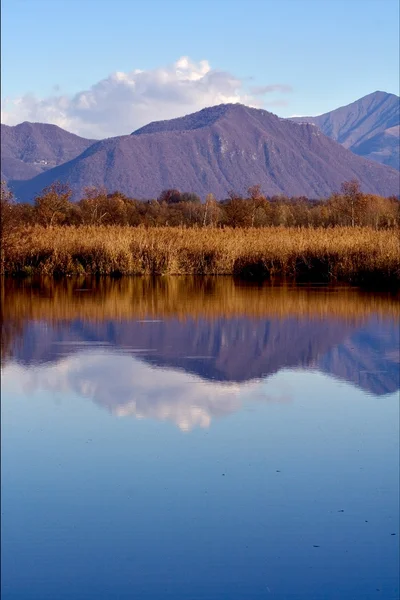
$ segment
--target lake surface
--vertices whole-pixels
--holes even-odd
[[[241,284],[229,278],[175,278],[154,279],[5,281],[2,285],[2,600],[125,599],[223,600],[282,599],[296,600],[399,599],[399,298],[389,294],[366,293],[345,287],[301,287]]]

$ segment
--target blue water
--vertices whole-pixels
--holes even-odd
[[[254,318],[244,314],[230,318],[182,318],[117,319],[95,324],[84,318],[58,321],[26,317],[2,366],[2,600],[123,599],[225,600],[278,599],[324,600],[399,599],[399,447],[398,322],[391,316],[373,315],[350,326],[345,320]],[[303,346],[286,336],[300,328]],[[326,343],[329,332],[341,328],[342,335]],[[320,339],[314,352],[313,341]]]

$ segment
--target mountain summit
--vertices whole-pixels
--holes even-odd
[[[298,122],[314,123],[325,134],[360,156],[400,169],[399,155],[400,109],[400,99],[397,95],[377,91],[347,105],[316,117],[298,117],[291,120]]]
[[[152,133],[180,131],[190,131],[203,128],[212,125],[225,116],[228,112],[238,114],[249,108],[240,104],[223,104],[203,109],[197,112],[185,116],[167,120],[152,122],[133,132],[132,135],[138,135]]]
[[[181,118],[151,123],[130,135],[112,138],[95,143],[74,159],[39,175],[27,182],[14,182],[14,189],[20,199],[29,200],[46,186],[57,180],[70,183],[77,198],[86,186],[103,186],[110,191],[118,190],[134,198],[155,198],[164,188],[175,187],[183,191],[192,191],[203,197],[211,191],[221,200],[231,189],[243,194],[252,184],[259,183],[267,195],[283,194],[291,196],[326,197],[338,189],[344,180],[358,179],[366,192],[389,195],[398,193],[398,173],[388,167],[371,162],[357,156],[320,132],[314,124],[298,124],[265,111],[238,104],[229,104],[211,107]]]

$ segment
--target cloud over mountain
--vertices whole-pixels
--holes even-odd
[[[101,138],[125,134],[152,121],[173,118],[213,105],[238,102],[257,107],[263,105],[282,104],[282,98],[265,103],[263,99],[267,93],[287,93],[292,88],[283,84],[273,84],[246,90],[244,82],[230,73],[212,68],[206,59],[198,62],[191,61],[189,57],[182,56],[174,64],[146,71],[137,69],[127,72],[116,72],[94,84],[89,89],[81,91],[72,96],[57,94],[44,98],[39,98],[31,94],[5,101],[1,116],[2,123],[13,125],[24,121],[52,123],[84,137]]]

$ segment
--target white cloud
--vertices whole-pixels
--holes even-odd
[[[61,360],[56,364],[45,364],[35,369],[27,368],[17,363],[9,363],[2,371],[2,386],[5,393],[24,394],[31,399],[35,392],[47,391],[55,395],[73,393],[81,397],[88,398],[117,417],[131,417],[171,421],[183,431],[189,431],[196,427],[206,428],[210,426],[212,419],[226,416],[240,410],[245,401],[261,401],[286,402],[290,399],[291,389],[289,385],[275,384],[273,378],[267,381],[257,380],[241,383],[227,383],[206,381],[197,376],[189,374],[181,370],[156,368],[128,355],[102,351],[78,352]]]
[[[177,117],[217,104],[238,102],[257,107],[264,106],[261,97],[270,92],[289,92],[291,87],[281,84],[275,84],[251,89],[247,91],[242,80],[229,73],[213,69],[206,60],[195,62],[184,56],[171,65],[147,71],[136,69],[126,73],[116,72],[88,88],[72,96],[57,94],[44,98],[38,98],[30,93],[18,98],[6,99],[3,103],[1,118],[2,122],[11,125],[26,121],[52,123],[85,137],[102,138],[111,136],[129,134],[134,130],[152,121]]]

